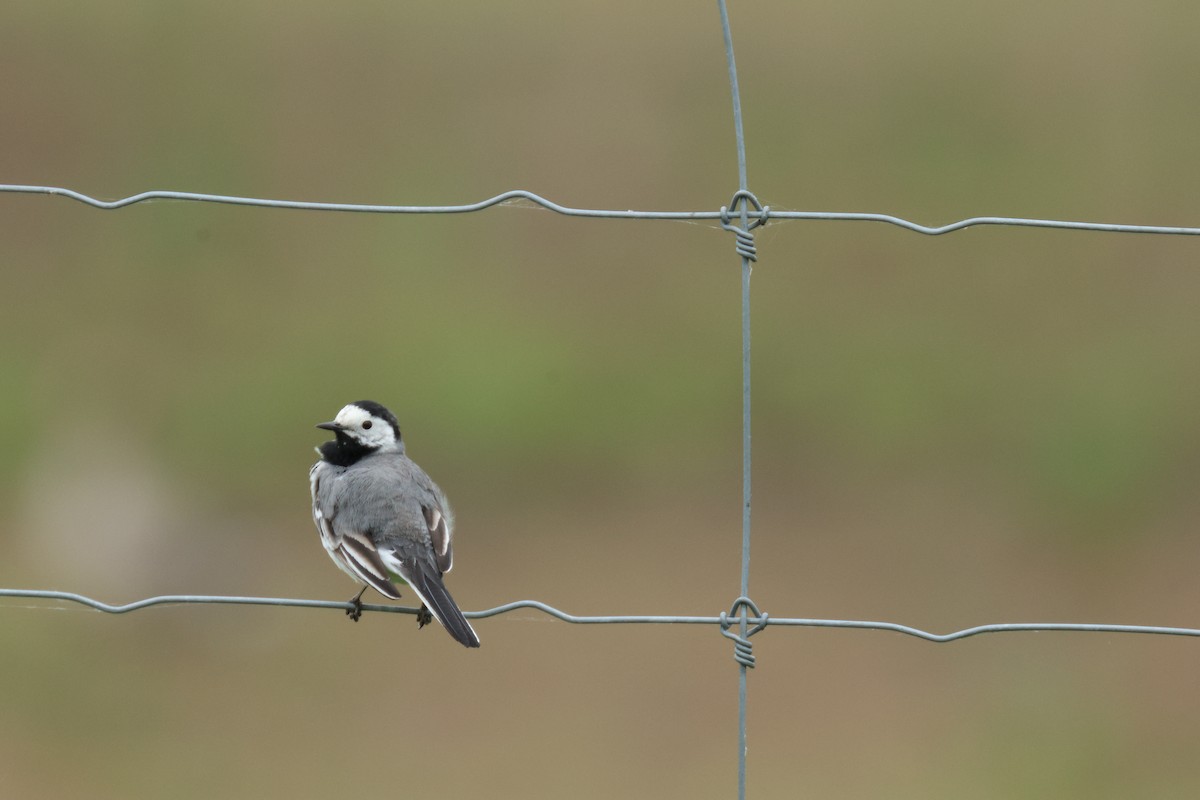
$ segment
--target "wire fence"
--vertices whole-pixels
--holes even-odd
[[[1200,228],[992,216],[966,218],[936,227],[882,213],[773,210],[763,205],[749,188],[741,104],[731,28],[726,0],[718,0],[732,102],[739,181],[729,203],[715,210],[623,210],[568,207],[526,190],[511,190],[477,202],[458,205],[399,205],[343,203],[272,199],[176,191],[154,190],[105,201],[68,188],[34,185],[0,184],[0,192],[64,197],[99,209],[114,210],[152,201],[180,201],[312,211],[390,214],[468,214],[507,204],[532,204],[566,216],[606,219],[713,221],[735,235],[735,249],[742,266],[742,419],[743,491],[741,593],[727,610],[711,616],[661,615],[574,615],[536,600],[521,600],[483,610],[463,612],[467,618],[480,619],[529,608],[571,624],[634,624],[713,625],[734,642],[734,657],[738,667],[738,799],[746,797],[747,670],[756,666],[750,637],[769,627],[835,628],[894,632],[937,643],[948,643],[980,635],[1022,632],[1082,632],[1200,637],[1200,629],[1162,626],[1063,622],[1000,623],[975,626],[940,634],[896,622],[776,617],[761,610],[749,596],[752,490],[751,468],[750,323],[750,282],[753,264],[758,258],[753,231],[769,222],[826,221],[883,223],[926,235],[940,235],[978,226],[1007,226],[1158,235],[1200,235]],[[72,592],[0,588],[0,597],[73,602],[105,613],[124,614],[156,606],[190,604],[225,604],[351,610],[352,603],[307,599],[239,596],[165,595],[114,605]],[[362,603],[362,610],[386,613],[418,614],[418,608]]]

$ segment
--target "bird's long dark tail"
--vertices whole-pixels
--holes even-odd
[[[440,576],[433,574],[428,574],[423,570],[419,570],[409,581],[410,586],[437,620],[456,641],[469,648],[480,646],[480,639],[461,611],[445,586]]]

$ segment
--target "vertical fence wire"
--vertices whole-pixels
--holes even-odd
[[[740,598],[749,598],[749,583],[751,532],[752,463],[751,454],[751,340],[750,281],[752,266],[750,257],[743,253],[741,279],[742,365],[742,548],[740,586]],[[731,94],[738,170],[738,194],[748,192],[748,178],[743,124],[739,88],[731,29],[726,0],[718,0]],[[742,661],[738,666],[738,751],[737,792],[739,800],[745,800],[746,792],[747,728],[747,679],[748,665]],[[741,639],[746,641],[749,609],[744,605],[740,608],[739,631]],[[745,234],[749,229],[747,204],[743,201],[739,203],[741,229]]]

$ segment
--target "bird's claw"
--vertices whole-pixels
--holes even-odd
[[[362,617],[363,606],[361,600],[363,591],[360,591],[356,596],[349,601],[351,608],[346,609],[346,614],[352,622],[357,622]]]
[[[422,604],[422,605],[416,616],[419,628],[422,628],[429,624],[433,621],[433,617],[426,605]]]

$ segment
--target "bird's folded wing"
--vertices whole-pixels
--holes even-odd
[[[386,597],[398,600],[402,595],[389,578],[389,571],[380,558],[377,550],[368,536],[353,531],[340,533],[336,549],[336,553],[357,577]]]

